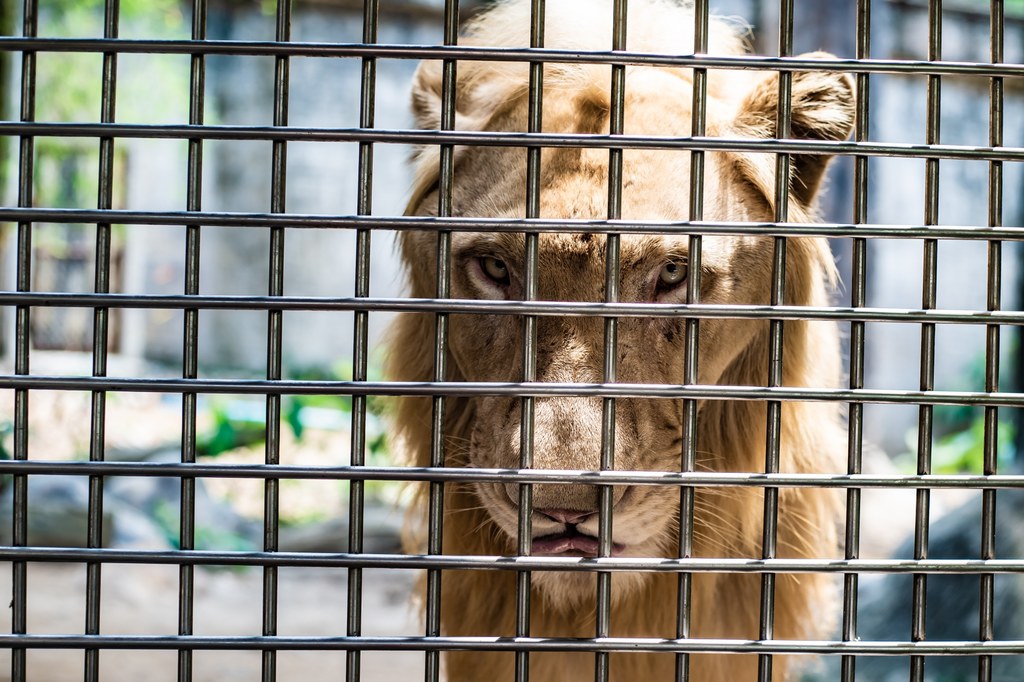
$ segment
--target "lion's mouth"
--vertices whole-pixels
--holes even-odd
[[[534,538],[531,544],[531,555],[559,555],[593,557],[598,555],[599,542],[596,537],[584,534],[572,528],[561,533]],[[621,543],[613,543],[612,556],[619,556],[625,548]]]

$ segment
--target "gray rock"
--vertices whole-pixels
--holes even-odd
[[[349,519],[346,517],[292,527],[282,528],[279,539],[279,547],[282,551],[297,552],[348,552]],[[402,514],[391,505],[368,499],[364,508],[363,539],[363,553],[392,553],[400,551],[401,544],[400,537],[402,521]]]
[[[88,538],[89,478],[80,476],[49,476],[37,475],[28,477],[28,544],[33,546],[52,547],[86,547]],[[0,543],[7,545],[13,543],[11,517],[13,506],[13,489],[9,487],[0,497]],[[102,538],[111,538],[112,518],[109,509],[104,508],[102,520]]]
[[[105,512],[112,518],[112,530],[107,543],[113,547],[131,549],[168,549],[172,547],[171,539],[163,527],[154,520],[151,515],[145,513],[133,506],[115,498],[108,498],[105,502]]]
[[[162,549],[176,546],[180,523],[181,479],[173,477],[133,476],[110,476],[103,479],[103,520],[102,537],[104,546],[129,548]],[[88,539],[89,479],[85,476],[58,476],[34,475],[28,477],[28,544],[34,546],[63,547],[85,547]],[[212,498],[201,480],[195,480],[195,509],[196,547],[200,549],[220,549],[241,550],[258,548],[261,536],[260,525],[239,515],[227,504]],[[9,486],[0,496],[0,544],[12,544],[11,511],[13,507],[13,491]],[[163,449],[144,457],[151,461],[179,461],[178,449]]]
[[[140,549],[165,549],[177,546],[181,514],[181,479],[176,477],[148,476],[109,476],[103,480],[103,541],[105,546]],[[34,546],[83,547],[87,544],[89,489],[87,476],[29,476],[29,544]],[[262,524],[241,516],[228,504],[211,497],[201,478],[195,481],[195,545],[197,549],[250,550],[262,547]],[[280,529],[279,548],[283,551],[306,552],[348,552],[349,521],[347,517]],[[363,551],[369,553],[392,553],[400,550],[401,512],[391,505],[370,499],[365,504],[363,530]],[[8,488],[0,499],[0,532],[0,543],[9,545],[12,541],[9,516],[13,503],[13,492]],[[143,460],[168,462],[180,461],[180,454],[176,447],[147,453]]]
[[[979,639],[980,577],[976,575],[930,575],[927,579],[926,606],[926,637],[928,641],[975,641]],[[911,637],[912,575],[889,574],[881,577],[861,576],[858,616],[858,634],[861,640],[909,641]],[[935,559],[980,559],[981,494],[931,524],[928,557]],[[1024,640],[1024,576],[1016,574],[996,574],[994,581],[994,636],[996,640]],[[1024,491],[1006,490],[997,493],[996,556],[1002,558],[1024,557]],[[925,660],[926,679],[947,682],[978,680],[978,658],[970,656],[934,656]],[[877,682],[904,681],[909,673],[909,657],[857,657],[857,678]],[[994,682],[1018,682],[1024,678],[1024,656],[993,656],[993,677]],[[810,672],[804,678],[805,682],[839,679],[839,661],[835,658],[824,662],[820,670]],[[896,558],[913,558],[913,538],[909,536],[895,553]]]
[[[107,480],[107,494],[124,504],[122,508],[138,510],[144,517],[151,519],[169,541],[176,541],[179,532],[181,508],[181,479],[176,477],[139,476],[135,477],[112,477]],[[202,479],[195,479],[195,545],[197,549],[254,549],[259,546],[261,531],[258,524],[246,519],[234,511],[231,506],[210,496]],[[132,514],[125,514],[124,542],[131,544],[146,536]],[[166,462],[180,462],[180,452],[176,447],[155,452],[146,457],[147,461]]]

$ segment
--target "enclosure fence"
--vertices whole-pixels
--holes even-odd
[[[292,42],[292,2],[277,0],[274,41],[207,40],[207,0],[191,0],[191,40],[119,39],[119,0],[106,0],[102,38],[38,37],[39,0],[23,0],[20,35],[0,35],[0,50],[14,59],[19,109],[0,129],[16,158],[17,204],[0,207],[0,221],[12,224],[16,290],[0,292],[0,305],[14,325],[13,372],[0,376],[0,388],[14,393],[12,459],[0,461],[0,475],[10,477],[14,502],[0,514],[13,531],[11,545],[0,547],[0,558],[12,570],[11,630],[0,635],[0,647],[10,650],[12,681],[38,680],[25,658],[30,650],[75,649],[84,652],[86,680],[101,680],[99,660],[108,649],[170,650],[178,653],[178,680],[192,680],[193,652],[209,650],[261,651],[263,680],[275,680],[277,651],[346,651],[346,679],[360,680],[361,655],[368,651],[425,651],[425,680],[441,679],[441,652],[455,649],[515,652],[518,679],[527,679],[531,651],[593,652],[599,681],[608,679],[610,652],[665,652],[679,657],[678,679],[686,679],[688,656],[705,653],[756,654],[762,681],[772,679],[772,658],[783,653],[841,659],[841,680],[856,680],[856,663],[864,656],[910,656],[910,680],[925,680],[928,663],[941,656],[977,657],[979,680],[992,680],[995,658],[1024,655],[1024,641],[998,640],[994,634],[995,576],[1024,573],[1024,557],[996,558],[996,491],[1024,488],[1024,475],[997,469],[998,410],[1024,407],[1024,395],[999,386],[1000,329],[1024,325],[1024,313],[1001,307],[1003,242],[1024,240],[1024,228],[1003,225],[1003,164],[1024,161],[1024,149],[1003,145],[1004,82],[1024,76],[1024,66],[1003,61],[1003,0],[991,1],[990,62],[943,61],[941,0],[928,2],[928,59],[872,59],[870,47],[871,1],[856,0],[856,59],[817,60],[793,56],[793,0],[779,0],[779,56],[707,56],[708,1],[695,1],[695,55],[633,53],[626,42],[626,0],[615,0],[615,44],[597,53],[543,47],[544,0],[533,0],[532,47],[520,49],[459,46],[459,0],[444,0],[442,46],[381,43],[378,0],[363,0],[363,40],[357,44]],[[457,396],[510,396],[522,399],[523,433],[530,433],[535,399],[560,396],[600,397],[609,411],[622,398],[673,399],[683,406],[684,440],[679,470],[662,472],[614,470],[614,419],[604,420],[600,471],[532,469],[532,439],[524,439],[519,470],[446,467],[445,402]],[[700,273],[701,238],[708,235],[773,236],[776,254],[770,306],[701,304],[698,286],[689,286],[687,304],[617,303],[619,236],[650,233],[683,236],[689,239],[690,273]],[[705,134],[708,69],[777,70],[785,94],[795,73],[820,70],[854,76],[858,103],[853,140],[735,139]],[[703,220],[704,154],[721,150],[777,154],[779,174],[787,176],[792,153],[853,157],[853,221],[790,223],[785,185],[777,187],[775,221],[743,224]],[[620,384],[612,361],[599,384],[557,384],[537,382],[537,321],[544,316],[595,316],[605,320],[605,357],[617,358],[616,333],[619,317],[683,317],[689,333],[683,381],[672,385]],[[678,574],[680,595],[687,595],[693,574],[736,571],[761,578],[760,637],[754,641],[691,638],[689,607],[681,596],[677,638],[609,637],[612,574],[624,570]],[[518,557],[460,556],[441,552],[444,486],[470,482],[518,483],[520,494]],[[117,476],[177,478],[181,489],[179,547],[163,551],[106,548],[102,520],[105,481]],[[112,563],[178,566],[178,635],[103,635],[101,627],[101,573]],[[452,217],[453,158],[455,145],[519,147],[528,150],[527,211],[519,220]],[[476,60],[529,63],[531,115],[526,133],[454,131],[456,64]],[[446,367],[449,316],[467,312],[522,317],[527,368],[520,383],[449,382]],[[109,462],[104,454],[108,395],[122,392],[164,393],[182,396],[180,462]],[[454,232],[524,232],[529,286],[521,301],[463,300],[450,297],[451,237]],[[695,432],[699,400],[766,400],[770,450],[763,471],[730,474],[697,470]],[[128,138],[187,140],[187,210],[145,211],[113,208],[116,148]],[[602,521],[598,557],[530,557],[531,486],[559,482],[598,485]],[[348,552],[316,553],[279,551],[279,484],[284,478],[350,481]],[[118,57],[150,53],[185,55],[191,59],[188,123],[157,125],[124,123],[115,120]],[[291,214],[285,202],[290,143],[331,142],[358,145],[358,209],[354,215]],[[761,559],[693,557],[693,490],[697,487],[763,489],[767,531]],[[518,585],[516,637],[446,637],[440,626],[441,586],[446,570],[515,571]],[[551,62],[611,65],[613,105],[610,134],[541,133],[542,65]],[[622,156],[630,148],[691,151],[690,220],[659,223],[622,220]],[[280,464],[282,399],[294,395],[352,396],[351,463],[342,467]],[[540,151],[554,148],[608,149],[610,171],[608,220],[540,219]],[[674,559],[612,556],[612,486],[671,486],[681,491],[680,555]],[[265,485],[262,551],[196,550],[196,481],[209,478],[255,478]],[[111,234],[121,224],[134,233],[155,225],[178,226],[186,233],[184,291],[174,296],[115,291],[111,287]],[[786,474],[779,471],[781,405],[787,400],[838,403],[848,411],[848,462],[844,474]],[[359,127],[350,128],[289,126],[289,64],[295,56],[360,61]],[[111,316],[123,308],[184,311],[180,378],[114,376],[109,373]],[[833,488],[845,495],[844,559],[779,559],[772,524],[778,515],[779,490],[796,487]],[[625,68],[634,65],[686,67],[694,72],[692,136],[672,137],[623,134]],[[767,386],[700,385],[697,379],[697,330],[702,319],[770,320],[771,362]],[[273,148],[269,212],[227,212],[203,210],[204,144],[218,139],[268,142]],[[562,231],[607,235],[607,302],[587,303],[537,300],[538,236]],[[436,217],[372,215],[374,151],[387,144],[438,146],[441,153],[440,208]],[[285,311],[342,311],[354,314],[352,380],[283,379]],[[214,393],[266,397],[266,462],[250,465],[197,462],[197,399]],[[440,59],[444,65],[441,131],[376,128],[376,68],[380,59]],[[263,576],[261,636],[194,635],[195,571],[200,566],[258,566]],[[347,568],[347,629],[329,636],[278,636],[278,571],[283,567]],[[355,267],[354,297],[292,296],[284,291],[284,238],[292,230],[355,231]],[[206,120],[206,60],[218,54],[274,58],[273,125],[209,124]],[[429,485],[426,554],[364,553],[364,487],[367,481],[421,482]],[[850,239],[853,246],[849,305],[798,307],[783,304],[786,239],[801,236]],[[263,311],[269,320],[265,379],[200,378],[199,320],[209,310]],[[430,396],[435,444],[430,466],[377,465],[367,461],[367,399],[374,396]],[[370,380],[370,312],[414,312],[436,314],[434,381],[418,383]],[[214,226],[270,233],[267,296],[200,294],[200,233]],[[100,122],[36,121],[36,58],[51,51],[103,55]],[[781,386],[782,329],[790,320],[831,320],[849,324],[848,386],[838,389]],[[439,263],[436,298],[423,299],[370,296],[370,240],[378,231],[436,232]],[[788,573],[842,576],[842,626],[835,639],[800,642],[773,638],[774,579]],[[539,570],[596,572],[598,614],[593,637],[580,639],[529,636],[531,573]],[[56,475],[84,476],[89,482],[88,539],[82,548],[30,546],[28,479]],[[93,293],[33,291],[33,233],[39,223],[96,225]],[[40,206],[34,194],[37,142],[55,138],[82,138],[99,147],[96,208]],[[426,619],[422,636],[364,636],[364,569],[425,569]],[[86,392],[92,398],[88,461],[62,461],[29,449],[29,403],[34,391]],[[926,144],[893,143],[869,139],[869,75],[912,74],[927,78]],[[66,562],[86,565],[86,621],[80,634],[29,631],[32,563]],[[32,373],[32,315],[63,308],[88,309],[93,318],[89,377]],[[868,404],[916,406],[919,411],[916,473],[888,475],[863,474],[863,409]],[[886,224],[868,220],[868,160],[877,156],[926,160],[925,217],[921,224]],[[886,238],[918,239],[924,256],[921,305],[910,309],[867,306],[868,242]],[[914,558],[860,559],[862,490],[916,490]],[[921,328],[920,390],[865,388],[865,324],[877,322],[914,323]],[[865,573],[913,575],[913,630],[905,641],[870,641],[857,636],[858,585]],[[979,490],[984,501],[977,559],[928,558],[929,502],[933,489]],[[933,410],[941,404],[984,409],[984,471],[973,474],[932,474]],[[930,641],[924,628],[928,577],[941,574],[978,576],[981,590],[977,637],[967,641]],[[988,245],[986,310],[940,310],[936,300],[939,240],[981,241]],[[941,86],[949,76],[983,79],[989,84],[989,132],[986,146],[943,145],[939,135]],[[936,325],[973,325],[985,328],[984,391],[935,390]],[[939,168],[944,159],[988,162],[987,225],[938,225]],[[790,127],[787,93],[778,114],[782,132]]]

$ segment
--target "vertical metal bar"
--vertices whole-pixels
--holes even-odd
[[[862,470],[863,438],[863,403],[850,403],[848,420],[848,474],[860,474]],[[859,558],[861,499],[861,489],[851,488],[847,490],[845,536],[845,558],[852,559]],[[867,239],[854,238],[852,251],[851,306],[862,307],[866,305],[867,256]],[[849,385],[852,390],[864,387],[865,337],[865,322],[852,320],[850,331],[850,358]],[[859,576],[855,572],[844,575],[842,629],[843,641],[854,641],[857,637],[857,619]],[[868,221],[868,157],[857,155],[854,159],[854,224],[861,224]],[[869,140],[869,79],[867,73],[858,73],[856,77],[857,109],[854,135],[857,142]],[[870,0],[857,0],[857,36],[856,59],[870,58]],[[841,660],[841,682],[855,681],[856,656],[844,655]]]
[[[24,474],[13,475],[12,544],[18,548],[28,545],[28,476]],[[12,563],[12,634],[27,634],[27,561],[17,560]],[[34,152],[34,137],[22,136],[19,143],[19,171],[18,206],[27,209],[33,205]],[[28,460],[29,398],[28,389],[16,389],[15,395],[13,456],[15,460]],[[36,52],[22,52],[20,119],[26,123],[35,119],[36,74]],[[19,221],[17,231],[17,260],[16,287],[19,292],[28,292],[31,287],[32,223]],[[18,306],[16,310],[15,333],[15,374],[28,375],[30,367],[30,307]],[[35,37],[38,32],[38,8],[35,0],[24,0],[22,34],[26,37]],[[11,682],[27,682],[26,648],[12,648]]]
[[[923,309],[933,309],[936,305],[937,260],[937,240],[929,239],[923,243],[922,304]],[[931,462],[933,422],[933,406],[921,404],[919,411],[917,472],[925,475],[931,472]],[[914,558],[927,559],[928,549],[930,494],[929,489],[919,489],[917,493],[915,524]],[[920,387],[922,391],[934,390],[935,324],[923,323],[921,329]],[[914,574],[913,579],[911,637],[914,642],[925,640],[927,577],[923,574]],[[927,104],[926,143],[938,145],[940,138],[940,76],[929,74],[927,82]],[[926,159],[924,221],[925,225],[935,225],[938,221],[938,206],[939,163],[937,159]],[[928,60],[941,60],[941,36],[942,14],[941,0],[932,0],[929,4],[929,39]],[[925,657],[912,655],[910,674],[911,682],[924,682]]]
[[[429,484],[428,501],[428,554],[441,554],[443,550],[443,518],[444,492],[443,481],[434,481]],[[438,215],[444,218],[452,215],[454,162],[453,145],[440,145]],[[440,129],[454,130],[457,65],[455,60],[445,59],[442,68],[442,95]],[[441,599],[441,569],[428,569],[425,636],[436,637],[440,635]],[[434,396],[432,403],[431,466],[445,466],[445,396]],[[451,231],[440,231],[437,236],[436,259],[436,294],[438,298],[448,298],[450,294],[450,281]],[[440,381],[447,380],[447,366],[449,317],[447,313],[437,313],[435,331],[434,379]],[[445,0],[444,13],[444,45],[456,45],[458,37],[459,0]],[[427,682],[437,682],[440,678],[440,656],[437,650],[425,652],[425,678]]]
[[[693,487],[685,486],[680,488],[679,531],[679,557],[690,558],[693,554],[695,491]],[[697,432],[697,399],[684,399],[683,404],[683,446],[681,456],[681,471],[688,472],[696,470]],[[693,150],[691,154],[689,196],[689,221],[703,221],[703,204],[705,155],[703,150]],[[691,121],[691,134],[696,136],[706,135],[707,69],[695,68],[693,72],[693,87]],[[700,303],[702,256],[702,235],[691,235],[688,242],[687,285],[687,304]],[[691,636],[692,574],[684,571],[678,578],[676,635],[680,640]],[[685,338],[683,383],[687,385],[697,384],[698,379],[699,318],[687,318],[685,322],[686,333]],[[694,4],[694,27],[693,54],[706,54],[708,47],[709,13],[708,0],[697,0]],[[686,682],[689,678],[690,655],[681,651],[676,657],[676,682]]]
[[[782,406],[780,401],[767,401],[765,473],[778,473],[780,464]],[[762,558],[767,559],[777,558],[778,488],[766,487],[764,495]],[[774,319],[769,321],[769,344],[768,387],[781,386],[783,376],[783,351],[784,329],[782,320]],[[761,579],[759,636],[760,640],[770,640],[774,637],[775,574],[765,572]],[[770,301],[772,305],[784,304],[787,243],[785,237],[775,237],[774,242]],[[791,160],[789,154],[778,154],[776,164],[775,221],[787,222]],[[782,139],[790,136],[791,118],[792,73],[782,71],[779,75],[779,90],[776,137]],[[779,35],[779,56],[791,56],[793,49],[793,0],[780,0]],[[760,654],[758,666],[759,682],[770,682],[772,675],[772,654]]]
[[[996,559],[996,489],[984,489],[982,495],[981,559]],[[994,574],[982,574],[980,580],[979,640],[986,641],[994,640]],[[997,474],[998,436],[998,408],[987,406],[984,411],[983,474],[990,475]],[[1001,308],[1001,242],[993,240],[988,243],[987,308],[990,312]],[[989,165],[988,190],[988,224],[992,227],[1002,226],[1003,165],[1001,161],[991,161]],[[1003,145],[1003,78],[993,77],[990,82],[989,146],[998,147]],[[986,328],[986,351],[985,392],[998,392],[999,386],[1000,326],[989,324]],[[992,63],[1002,63],[1004,56],[1004,0],[992,0],[990,7],[990,56]],[[992,656],[980,656],[979,662],[978,682],[992,682]]]
[[[526,218],[540,218],[541,174],[541,147],[529,147],[527,151]],[[528,131],[533,133],[542,132],[543,112],[543,62],[531,62],[528,98]],[[535,402],[533,397],[528,396],[521,399],[520,449],[520,467],[525,469],[533,466],[534,456]],[[519,508],[517,554],[530,555],[532,538],[533,490],[530,483],[519,485]],[[539,234],[535,232],[527,232],[524,236],[524,300],[536,300],[538,293]],[[531,588],[531,572],[520,570],[517,574],[516,595],[516,637],[526,637],[530,635]],[[523,317],[523,382],[534,382],[537,377],[537,317],[528,315]],[[545,0],[531,0],[530,47],[539,48],[544,46]],[[529,651],[517,651],[515,661],[515,682],[527,682],[529,678]]]
[[[114,159],[115,149],[113,137],[101,137],[99,144],[98,191],[97,204],[98,209],[112,209]],[[89,497],[87,543],[88,548],[100,548],[103,544],[103,476],[90,475],[89,480]],[[94,289],[96,293],[110,293],[110,267],[111,223],[97,223]],[[85,634],[100,634],[101,562],[88,562],[87,566]],[[107,372],[109,308],[96,307],[93,320],[92,375],[102,378]],[[105,419],[106,395],[104,391],[93,391],[91,397],[90,441],[89,450],[90,461],[103,461],[105,445]],[[102,66],[101,122],[112,123],[115,117],[117,58],[116,52],[104,52]],[[109,39],[118,37],[119,0],[106,0],[104,8],[104,37]],[[99,682],[99,649],[85,649],[85,682]]]
[[[610,221],[622,218],[623,154],[622,149],[611,149],[609,153],[608,196],[607,216]],[[611,65],[611,105],[609,131],[610,135],[621,135],[624,131],[625,87],[626,71],[625,65]],[[610,556],[612,551],[614,488],[602,485],[599,489],[599,515],[598,556]],[[604,470],[614,470],[616,399],[607,397],[603,399],[600,468]],[[605,302],[614,302],[619,300],[620,258],[620,235],[608,232],[606,240]],[[598,571],[596,601],[596,637],[609,637],[611,614],[611,573]],[[609,383],[617,381],[618,331],[618,320],[613,317],[605,318],[603,382]],[[615,0],[613,10],[613,50],[619,51],[627,49],[627,0]],[[610,660],[608,652],[598,652],[596,656],[595,678],[597,682],[606,682],[610,677]]]
[[[182,563],[179,569],[179,593],[178,634],[184,636],[193,634],[194,618],[194,565]],[[181,481],[181,495],[179,545],[182,550],[195,549],[195,478],[182,476]],[[199,311],[195,307],[183,310],[183,378],[198,378],[198,341]],[[200,211],[202,207],[202,168],[203,142],[197,138],[188,141],[187,199],[187,211]],[[184,293],[188,295],[199,295],[200,249],[201,226],[197,224],[186,225]],[[197,393],[183,393],[182,412],[181,460],[184,464],[196,462],[197,416]],[[204,120],[205,92],[205,57],[201,54],[195,54],[191,57],[189,119],[190,125],[202,125]],[[207,0],[192,0],[192,40],[206,40]],[[192,678],[193,651],[182,648],[178,655],[178,682],[189,682]]]
[[[286,141],[273,141],[272,146],[271,191],[271,213],[282,213],[286,210],[287,146]],[[279,479],[267,477],[264,488],[264,551],[277,552],[279,537]],[[285,233],[283,227],[271,227],[270,233],[268,292],[271,297],[284,295],[284,279]],[[267,380],[280,380],[282,375],[283,313],[279,309],[268,313]],[[265,566],[263,572],[263,616],[262,631],[264,636],[276,636],[278,616],[278,571],[276,566]],[[265,462],[269,465],[280,464],[281,410],[281,395],[266,395],[266,439]],[[285,128],[288,124],[289,74],[290,62],[288,56],[276,56],[275,62],[274,104],[273,125]],[[277,0],[275,39],[279,42],[290,41],[292,0]],[[262,682],[273,682],[276,678],[276,650],[263,650],[262,661]]]
[[[354,480],[350,482],[348,552],[360,554],[363,550],[364,512],[364,481]],[[372,142],[361,142],[359,146],[357,212],[361,215],[372,214],[373,148]],[[367,400],[365,396],[352,396],[351,451],[350,461],[353,466],[365,465]],[[362,61],[360,108],[360,127],[373,128],[375,115],[376,58],[364,57]],[[354,313],[353,381],[365,381],[368,377],[368,311],[360,310]],[[347,635],[351,637],[360,636],[362,631],[362,568],[353,567],[348,570],[347,593]],[[370,293],[370,258],[371,230],[359,229],[356,234],[355,297],[368,297]],[[367,0],[363,7],[363,43],[370,44],[377,42],[378,26],[378,0]],[[361,652],[352,650],[346,653],[346,681],[359,682],[361,674]]]

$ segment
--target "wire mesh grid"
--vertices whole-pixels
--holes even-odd
[[[85,680],[101,680],[99,660],[107,649],[175,650],[180,680],[191,679],[195,651],[232,649],[261,651],[263,680],[276,680],[276,652],[294,650],[346,651],[346,679],[359,680],[363,651],[425,651],[425,680],[442,679],[441,651],[514,651],[516,680],[529,679],[531,651],[593,652],[596,680],[611,679],[610,653],[626,651],[676,654],[676,679],[687,679],[692,653],[755,654],[760,681],[773,679],[772,662],[778,654],[820,654],[841,658],[841,680],[854,680],[860,656],[910,656],[910,679],[924,681],[931,656],[977,656],[979,680],[993,680],[993,656],[1024,655],[1024,641],[996,640],[994,577],[1024,572],[1024,559],[996,557],[996,490],[1024,487],[1024,476],[997,469],[998,410],[1024,406],[1024,395],[1000,387],[1000,329],[1024,324],[1024,312],[1001,309],[1001,242],[1024,238],[1024,228],[1003,225],[1003,164],[1024,160],[1024,148],[1003,146],[1003,80],[1024,76],[1024,66],[1003,62],[1003,1],[991,2],[990,62],[942,61],[942,2],[929,1],[927,60],[870,58],[871,1],[857,0],[856,59],[811,59],[793,56],[794,1],[779,2],[778,57],[708,56],[708,0],[694,2],[694,55],[662,55],[628,51],[625,0],[614,0],[612,49],[598,53],[544,48],[544,0],[532,0],[529,49],[459,46],[459,1],[443,2],[443,46],[431,47],[381,43],[378,1],[364,1],[361,43],[291,43],[292,4],[282,0],[274,8],[275,36],[273,41],[207,40],[207,0],[191,2],[191,40],[120,39],[118,0],[105,0],[102,38],[38,37],[38,1],[23,0],[21,35],[0,37],[0,50],[21,56],[19,119],[0,122],[0,134],[17,143],[18,206],[0,208],[0,220],[16,223],[16,291],[0,291],[0,304],[14,316],[14,373],[0,377],[0,387],[14,392],[13,460],[0,461],[0,473],[12,477],[11,544],[0,549],[13,574],[12,631],[0,635],[0,646],[11,650],[11,680],[34,679],[25,652],[34,649],[81,649],[85,656]],[[791,155],[810,153],[853,157],[853,222],[790,222],[788,183],[776,182],[772,222],[742,224],[704,220],[705,154],[722,151],[776,154],[776,178],[790,178]],[[115,476],[173,477],[180,481],[179,547],[172,550],[106,549],[102,523],[105,480]],[[518,536],[514,558],[443,553],[444,487],[473,481],[518,485]],[[101,579],[105,564],[175,565],[179,569],[176,636],[102,634]],[[518,470],[446,467],[445,408],[453,397],[512,396],[521,404]],[[170,393],[182,396],[180,461],[157,463],[105,461],[106,398],[112,392]],[[459,217],[453,211],[455,146],[523,147],[527,153],[526,213],[518,219]],[[187,143],[186,211],[131,211],[112,207],[116,146],[128,138],[181,140]],[[322,478],[351,482],[347,553],[279,552],[280,480]],[[190,58],[188,124],[125,124],[115,119],[118,57],[137,53],[178,54]],[[339,216],[291,214],[285,204],[290,143],[337,142],[358,145],[357,212]],[[527,132],[456,131],[456,65],[465,60],[529,64]],[[184,227],[184,291],[174,296],[111,292],[110,245],[113,225]],[[185,315],[180,378],[109,376],[108,328],[113,310],[178,309]],[[700,302],[702,236],[739,234],[770,237],[775,241],[769,305],[727,305]],[[702,400],[756,400],[768,404],[765,468],[748,474],[698,470],[697,407]],[[458,382],[449,380],[449,316],[468,313],[508,315],[522,318],[522,379],[517,382]],[[344,395],[352,398],[351,463],[333,467],[281,464],[282,398],[293,395]],[[779,71],[778,134],[772,139],[738,139],[707,135],[707,79],[710,68]],[[358,128],[289,126],[289,66],[295,57],[355,59],[362,65]],[[257,479],[265,484],[262,551],[196,550],[196,480],[216,477]],[[593,484],[601,491],[597,557],[531,557],[534,484]],[[452,299],[452,234],[463,232],[523,233],[525,283],[520,301]],[[849,441],[846,473],[795,474],[780,472],[781,408],[784,401],[835,402],[848,408]],[[516,572],[514,637],[457,637],[441,631],[442,581],[452,569]],[[694,556],[694,492],[697,486],[764,490],[762,555],[756,559]],[[600,398],[602,411],[600,470],[534,469],[535,401],[559,396]],[[354,332],[351,381],[302,381],[283,378],[284,313],[290,311],[352,312]],[[269,212],[203,211],[203,146],[215,140],[253,140],[272,144]],[[652,222],[623,219],[623,154],[633,149],[690,151],[689,220]],[[324,637],[278,636],[279,568],[296,566],[348,569],[346,632]],[[630,66],[676,66],[693,70],[692,134],[683,138],[624,134],[626,69]],[[197,399],[217,393],[266,397],[265,463],[241,465],[197,462]],[[355,231],[355,294],[351,297],[291,296],[284,292],[284,234],[295,229]],[[608,215],[602,221],[541,218],[541,149],[608,150]],[[683,437],[678,471],[624,471],[615,469],[617,400],[630,398],[677,400],[682,410]],[[254,566],[263,570],[262,620],[260,636],[195,635],[195,567],[206,565]],[[684,304],[620,303],[620,237],[650,233],[687,238],[691,281]],[[543,133],[545,62],[611,65],[611,114],[608,134]],[[439,202],[435,217],[372,215],[374,150],[389,143],[440,147]],[[779,559],[777,525],[780,489],[831,488],[845,492],[845,558]],[[669,486],[679,489],[678,557],[613,557],[613,486]],[[206,61],[213,55],[264,56],[274,61],[273,122],[270,126],[206,123]],[[765,386],[701,385],[698,381],[698,328],[703,319],[768,320],[770,345]],[[376,70],[380,59],[437,59],[443,62],[439,131],[375,128]],[[364,553],[364,485],[368,481],[412,481],[429,484],[426,554]],[[248,310],[267,314],[267,358],[264,379],[200,378],[199,323],[206,310]],[[205,226],[270,233],[267,296],[200,294],[200,236]],[[813,307],[785,305],[787,239],[804,236],[852,239],[851,304]],[[545,301],[539,299],[540,235],[566,232],[606,235],[604,302]],[[417,312],[436,316],[432,382],[371,381],[368,323],[372,312]],[[695,573],[752,573],[760,579],[759,635],[750,641],[692,637],[691,582]],[[57,51],[102,56],[101,113],[98,123],[36,121],[37,56]],[[427,467],[367,464],[367,400],[374,396],[418,396],[431,398],[432,452]],[[620,383],[617,370],[619,320],[636,317],[685,318],[687,341],[682,382],[669,385]],[[85,138],[100,146],[96,209],[40,207],[32,194],[36,141],[51,138]],[[773,637],[777,574],[842,575],[842,627],[836,640],[792,641]],[[370,295],[370,240],[376,231],[437,233],[436,295],[432,298],[383,298]],[[790,139],[793,75],[808,71],[852,74],[856,82],[857,118],[852,141]],[[538,382],[538,320],[561,316],[600,317],[604,326],[604,371],[598,384]],[[849,323],[848,388],[783,386],[784,326],[793,319]],[[611,637],[612,575],[635,570],[678,575],[676,638]],[[96,225],[95,283],[91,293],[33,291],[33,229],[42,222]],[[29,476],[87,476],[89,483],[88,537],[84,548],[29,546]],[[533,571],[596,572],[594,636],[574,639],[530,635]],[[29,453],[29,394],[44,390],[86,392],[91,396],[89,461],[54,461]],[[362,634],[364,569],[420,569],[426,571],[424,635],[381,637]],[[89,377],[40,375],[30,371],[32,311],[43,306],[93,310],[92,368]],[[85,623],[81,635],[29,632],[30,562],[75,562],[87,565]],[[927,131],[924,145],[870,140],[869,75],[896,73],[927,78]],[[860,559],[862,490],[876,488],[916,491],[913,559]],[[919,411],[916,474],[863,474],[864,405],[915,405]],[[868,161],[875,156],[925,160],[924,221],[919,225],[872,223],[868,216]],[[868,307],[868,240],[892,237],[920,240],[924,255],[920,307]],[[865,388],[865,328],[875,322],[913,323],[921,328],[920,390]],[[932,489],[980,490],[984,500],[977,559],[929,559],[929,502]],[[863,641],[857,631],[859,577],[865,574],[912,574],[912,630],[904,641]],[[936,298],[938,240],[977,240],[988,244],[986,310],[940,310]],[[933,411],[937,405],[965,405],[984,409],[984,465],[981,474],[932,473]],[[965,641],[930,641],[925,630],[928,575],[976,575],[981,585],[977,638]],[[989,81],[989,134],[986,146],[944,145],[939,134],[941,85],[944,76],[964,76]],[[984,391],[936,390],[935,325],[983,325],[986,339]],[[939,225],[939,170],[942,160],[980,160],[989,164],[987,225]]]

